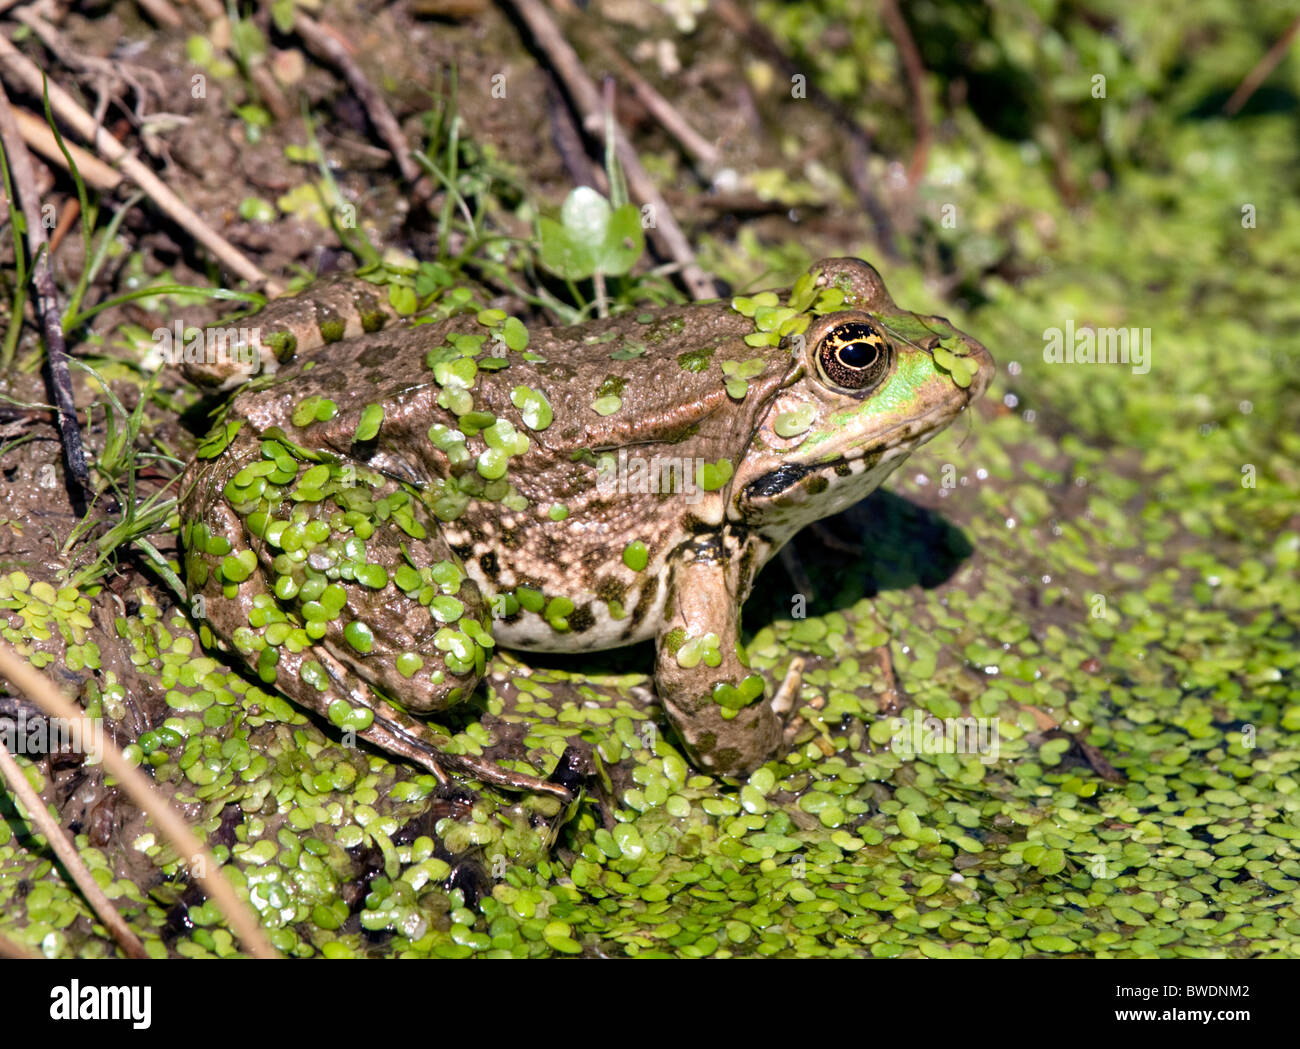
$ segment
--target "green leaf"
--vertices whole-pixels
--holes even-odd
[[[418,304],[416,291],[407,286],[399,284],[390,284],[388,294],[389,302],[399,315],[408,316],[414,313]]]
[[[293,31],[295,20],[295,5],[294,0],[276,0],[271,5],[271,15],[277,29],[283,34],[288,34]]]
[[[511,401],[520,412],[522,419],[526,426],[535,431],[545,430],[551,423],[553,416],[552,409],[546,397],[540,392],[523,385],[512,388]]]
[[[384,417],[384,409],[382,405],[373,403],[365,406],[362,412],[353,438],[354,442],[360,442],[372,440],[377,436]]]
[[[584,279],[595,274],[620,275],[628,272],[645,249],[638,208],[630,202],[615,210],[608,201],[591,187],[578,187],[569,194],[562,207],[559,222],[543,216],[539,221],[540,259],[544,268],[562,278],[572,280]]]

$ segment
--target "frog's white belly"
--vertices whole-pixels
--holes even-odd
[[[668,569],[664,564],[657,573],[643,572],[646,581],[657,580],[655,595],[636,624],[632,625],[631,612],[640,599],[641,589],[628,589],[624,618],[616,619],[610,615],[609,605],[593,595],[570,592],[565,594],[576,606],[589,608],[594,621],[584,630],[556,631],[542,615],[525,611],[510,620],[494,619],[492,633],[497,643],[503,647],[526,651],[571,653],[596,651],[634,644],[654,638],[663,614],[668,591]],[[467,563],[467,572],[487,595],[493,592],[491,583]],[[490,596],[487,603],[492,607]]]

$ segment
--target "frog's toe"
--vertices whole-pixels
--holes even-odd
[[[783,721],[761,675],[749,671],[734,654],[715,653],[716,667],[686,656],[687,666],[666,648],[662,649],[656,670],[656,692],[691,761],[702,770],[722,776],[749,773],[774,756],[783,743]]]
[[[713,775],[742,775],[752,772],[775,755],[783,744],[783,722],[765,699],[733,713],[717,702],[711,693],[690,704],[689,714],[667,698],[663,699],[669,717],[681,738],[688,756],[696,767]],[[722,689],[736,689],[732,685],[721,683]]]

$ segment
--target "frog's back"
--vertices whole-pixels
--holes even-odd
[[[522,352],[479,338],[486,330],[472,317],[392,328],[335,342],[286,365],[262,387],[240,394],[231,411],[261,433],[278,426],[296,443],[335,454],[417,487],[466,571],[489,597],[526,587],[575,605],[563,633],[537,615],[509,615],[496,624],[504,644],[530,648],[602,648],[650,637],[666,596],[665,571],[674,552],[701,532],[722,526],[730,474],[790,366],[788,351],[752,349],[742,340],[753,324],[722,304],[669,308],[567,328],[533,329]],[[384,409],[377,435],[357,441],[362,413],[376,404]],[[330,417],[321,419],[301,407],[310,397],[329,399]],[[745,379],[733,378],[743,363]]]
[[[743,398],[729,397],[722,361],[753,359],[757,353],[741,341],[753,323],[723,305],[670,307],[568,328],[535,328],[523,354],[485,344],[467,388],[475,409],[508,420],[548,457],[566,461],[595,453],[660,444],[673,446],[682,457],[715,459],[742,449],[767,398],[783,378],[788,354],[772,353],[763,372],[750,378]],[[459,317],[437,324],[411,324],[345,339],[282,366],[275,376],[237,396],[232,412],[262,432],[274,426],[290,431],[295,411],[309,395],[329,398],[335,415],[297,434],[308,444],[364,458],[387,449],[410,458],[418,446],[428,446],[427,431],[436,422],[458,431],[465,413],[452,410],[429,362],[431,352],[452,346],[451,340],[485,333],[473,317]],[[352,439],[362,412],[375,403],[386,409],[381,434],[371,446],[358,448]],[[401,477],[416,482],[452,473],[444,456],[431,447]],[[550,423],[534,430],[516,403],[520,387],[539,393],[550,408]]]

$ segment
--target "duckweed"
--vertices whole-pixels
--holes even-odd
[[[1017,204],[1035,215],[1014,234],[1053,266],[978,281],[983,306],[958,322],[992,348],[1001,372],[981,411],[913,456],[885,493],[830,527],[865,547],[860,558],[801,534],[792,547],[813,588],[797,613],[779,563],[766,568],[746,609],[753,675],[773,690],[795,654],[807,663],[793,699],[798,725],[790,750],[737,783],[695,773],[678,753],[640,665],[594,660],[579,672],[497,653],[452,615],[461,580],[455,565],[402,566],[381,582],[364,549],[380,512],[415,529],[409,506],[339,507],[353,532],[337,546],[309,518],[338,478],[282,439],[264,441],[261,465],[232,479],[232,491],[252,504],[277,487],[302,495],[292,515],[246,519],[274,563],[275,597],[342,613],[332,583],[296,570],[292,557],[311,548],[367,588],[388,585],[444,613],[437,644],[466,666],[491,658],[487,683],[466,709],[430,722],[449,750],[549,770],[569,744],[591,749],[595,778],[567,821],[544,802],[465,780],[449,798],[429,774],[347,742],[369,714],[343,703],[314,720],[272,690],[277,659],[308,650],[307,629],[275,619],[274,598],[256,606],[259,682],[206,655],[194,624],[143,586],[118,594],[126,609],[11,564],[0,571],[0,634],[39,667],[60,660],[87,710],[127,741],[126,753],[189,813],[282,952],[303,957],[643,956],[744,957],[1298,957],[1300,864],[1300,628],[1296,376],[1287,305],[1295,282],[1294,203],[1283,194],[1295,137],[1289,113],[1259,111],[1245,124],[1210,119],[1159,128],[1180,151],[1169,164],[1177,192],[1116,153],[1112,194],[1089,198],[1087,235],[1052,191],[1053,166],[1025,164],[1022,143],[946,141],[963,228],[952,249],[1018,253],[1003,237],[1005,171],[1021,172]],[[79,831],[78,851],[153,956],[228,957],[240,951],[210,904],[187,897],[189,871],[155,834],[139,828],[101,847]],[[107,957],[117,952],[18,810],[0,823],[0,934],[49,957]],[[1036,351],[1036,335],[1082,304],[1153,326],[1161,345],[1148,376],[1048,364]],[[462,468],[479,458],[466,444],[497,421],[473,402],[474,369],[454,362],[492,342],[496,368],[528,333],[500,311],[481,314],[483,330],[431,353],[462,427],[430,430],[433,446]],[[844,293],[805,274],[788,294],[734,299],[760,346],[779,343],[782,328],[844,304]],[[256,569],[245,551],[198,530],[189,542],[232,585]],[[578,611],[540,590],[518,585],[507,597],[560,628]],[[982,751],[962,746],[926,718],[983,718]],[[1252,197],[1272,219],[1249,232],[1224,219],[1223,201]],[[197,452],[213,458],[238,435],[239,422],[220,423]],[[295,427],[328,421],[335,409],[311,398],[296,407]],[[522,395],[514,425],[536,432],[545,411]],[[434,493],[444,521],[469,497],[455,488]],[[1241,319],[1240,272],[1254,280],[1249,318]],[[446,309],[474,308],[472,291],[449,290]],[[399,674],[423,671],[420,655],[396,654]],[[645,342],[665,339],[657,314],[646,314]],[[803,416],[790,412],[777,435],[798,438]],[[929,325],[897,333],[917,341],[946,335]],[[44,765],[22,758],[27,774],[44,789]],[[724,459],[707,478],[725,486],[732,465]],[[323,666],[306,660],[303,680],[323,681]],[[905,707],[884,705],[891,684]],[[95,633],[101,608],[112,636]]]

